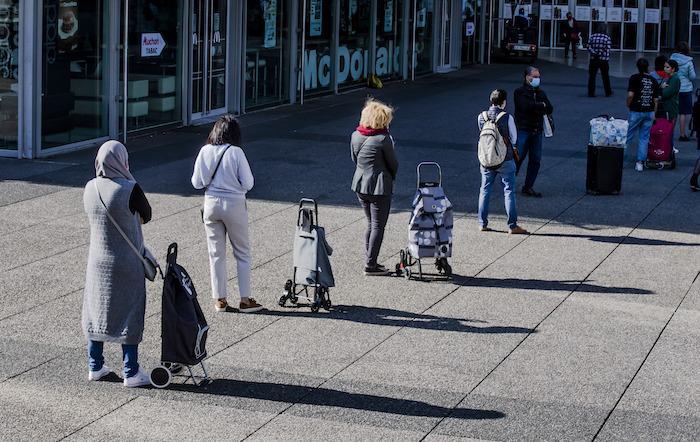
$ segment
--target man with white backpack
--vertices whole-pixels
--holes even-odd
[[[517,130],[513,116],[504,111],[506,104],[507,92],[503,89],[496,89],[491,94],[490,99],[491,105],[488,110],[480,113],[477,120],[480,132],[478,144],[478,155],[481,173],[481,184],[479,198],[478,216],[481,231],[491,231],[488,225],[489,202],[494,182],[499,175],[502,182],[506,215],[510,234],[528,234],[526,230],[517,225],[517,218],[515,194],[516,168],[517,152],[513,147],[517,141]]]

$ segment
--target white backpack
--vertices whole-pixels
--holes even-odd
[[[507,146],[503,136],[498,127],[498,122],[502,117],[508,114],[504,111],[500,112],[495,120],[489,118],[487,110],[482,113],[484,123],[480,132],[478,144],[478,158],[481,165],[487,169],[497,169],[505,160],[507,153]]]

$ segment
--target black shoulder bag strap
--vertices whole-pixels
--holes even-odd
[[[207,186],[207,189],[211,184],[222,161],[223,157],[228,149],[231,145],[229,144],[224,150],[221,155],[217,163],[217,165]]]

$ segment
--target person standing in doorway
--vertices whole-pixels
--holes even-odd
[[[488,111],[480,113],[477,119],[477,123],[480,131],[487,120],[495,121],[499,132],[505,142],[507,152],[503,163],[496,169],[488,169],[480,164],[481,178],[478,207],[479,229],[483,231],[492,231],[488,224],[490,198],[494,183],[499,175],[503,186],[504,202],[510,234],[524,234],[529,233],[517,224],[517,216],[515,191],[516,169],[515,155],[513,147],[517,141],[517,131],[514,118],[505,111],[507,92],[502,89],[496,89],[491,93],[490,98],[491,105]]]
[[[678,112],[679,134],[679,141],[689,141],[690,139],[686,134],[688,120],[687,116],[692,114],[693,99],[692,98],[693,85],[692,81],[696,78],[696,74],[688,43],[686,42],[680,42],[676,48],[676,52],[671,55],[669,59],[678,62],[678,68],[677,74],[681,82],[679,94],[679,108]]]
[[[600,23],[597,28],[597,32],[592,35],[588,42],[588,48],[590,55],[589,68],[588,97],[595,97],[595,81],[598,70],[600,70],[606,97],[610,97],[614,93],[610,86],[609,71],[609,62],[611,46],[611,40],[607,33],[607,23]]]
[[[540,71],[536,68],[531,66],[525,69],[525,80],[524,85],[514,91],[515,117],[517,128],[517,150],[521,158],[516,165],[516,174],[518,173],[526,157],[529,157],[526,177],[521,192],[522,196],[542,197],[541,193],[535,191],[533,187],[540,167],[542,152],[543,124],[543,117],[553,112],[553,107],[546,94],[540,87]]]
[[[562,37],[565,44],[565,58],[568,58],[569,46],[571,47],[572,55],[573,59],[577,57],[576,52],[576,47],[579,41],[580,28],[577,22],[573,17],[571,12],[566,13],[566,21],[565,19],[561,26],[562,32]]]
[[[631,76],[629,80],[628,87],[627,105],[629,109],[628,123],[627,142],[626,149],[631,152],[632,141],[637,131],[639,131],[638,149],[636,159],[635,170],[642,172],[644,168],[644,163],[647,158],[648,144],[651,130],[658,102],[659,87],[655,79],[648,74],[648,69],[649,65],[646,59],[640,58],[637,62],[638,73]]]

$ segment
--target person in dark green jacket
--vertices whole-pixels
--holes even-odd
[[[670,76],[663,81],[660,87],[662,101],[659,106],[659,111],[662,112],[668,113],[668,118],[674,120],[677,118],[679,110],[679,96],[681,81],[677,73],[678,69],[678,63],[674,60],[668,60],[664,66],[664,71]]]

